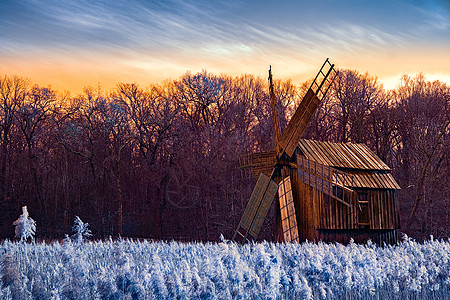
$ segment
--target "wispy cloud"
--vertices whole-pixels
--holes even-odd
[[[384,47],[388,45],[407,43],[414,38],[414,32],[399,32],[378,28],[374,26],[343,21],[336,24],[321,21],[318,25],[297,23],[290,26],[280,26],[272,21],[267,24],[263,24],[233,16],[226,15],[226,9],[214,3],[174,0],[167,1],[162,4],[157,1],[105,1],[69,0],[62,1],[50,0],[45,1],[31,0],[25,0],[15,9],[20,11],[8,16],[8,12],[1,13],[3,28],[9,28],[2,36],[2,50],[16,46],[17,50],[31,48],[42,48],[54,50],[65,49],[71,51],[111,48],[122,52],[124,49],[140,51],[166,50],[177,51],[202,50],[210,54],[248,53],[252,49],[264,50],[266,48],[300,50],[310,52],[328,48],[359,51],[363,47]],[[434,23],[443,28],[448,27],[448,20],[441,15]]]
[[[188,1],[184,0],[151,1],[143,0],[20,0],[0,2],[0,70],[6,58],[10,61],[14,58],[26,58],[54,65],[61,61],[79,60],[90,65],[111,64],[117,65],[116,69],[131,68],[123,71],[129,73],[136,68],[141,72],[158,72],[167,78],[169,70],[179,72],[186,69],[207,67],[223,72],[255,72],[255,65],[261,65],[278,64],[286,76],[312,68],[325,57],[367,57],[374,53],[389,53],[397,49],[405,51],[423,44],[433,45],[437,41],[449,45],[443,36],[449,31],[448,5],[413,5],[406,1],[383,1],[384,10],[373,5],[364,10],[360,1],[333,2],[323,5],[294,1],[283,1],[282,10],[276,4],[264,5],[258,1],[230,0],[222,3],[205,0]],[[354,8],[356,12],[348,12],[349,7]],[[293,71],[293,63],[300,67]],[[430,1],[439,4],[439,0]]]

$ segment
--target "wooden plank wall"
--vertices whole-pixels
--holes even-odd
[[[295,202],[295,208],[297,216],[297,221],[299,240],[301,242],[307,240],[314,240],[314,228],[313,207],[313,199],[312,188],[308,186],[302,182],[298,179],[298,175],[296,170],[290,170],[292,182],[292,191],[294,196]]]
[[[399,228],[398,206],[397,191],[395,190],[387,190],[369,189],[368,192],[369,205],[370,225],[370,229],[395,229]]]
[[[297,220],[299,236],[300,241],[320,239],[318,229],[337,230],[342,230],[359,229],[357,221],[357,205],[349,207],[343,204],[313,188],[303,183],[299,178],[296,170],[291,170],[292,186],[294,197],[296,199],[295,206],[297,214]],[[358,191],[368,192],[370,224],[370,229],[384,230],[391,229],[398,229],[400,225],[398,215],[397,190],[369,189],[358,189]],[[353,201],[354,205],[357,201],[355,191]],[[387,238],[390,242],[393,238],[390,234]],[[385,238],[380,238],[381,241]]]
[[[297,172],[291,170],[292,186],[295,201],[295,207],[297,214],[297,221],[300,241],[309,240],[317,240],[318,236],[317,229],[350,229],[354,228],[355,220],[354,207],[347,206],[333,198],[306,184],[299,180]],[[356,199],[352,201],[355,203]]]

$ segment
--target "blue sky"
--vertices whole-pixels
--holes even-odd
[[[268,66],[272,65],[275,78],[292,78],[297,84],[313,76],[327,56],[340,68],[350,69],[376,76],[389,88],[394,87],[401,75],[424,72],[430,80],[439,79],[450,84],[450,2],[446,0],[414,1],[339,1],[335,0],[317,1],[191,1],[171,0],[162,2],[137,0],[122,1],[54,0],[1,0],[0,8],[0,74],[24,76],[41,85],[78,92],[86,85],[101,86],[107,90],[119,82],[137,82],[144,86],[148,84],[179,77],[187,71],[198,72],[203,69],[219,74],[239,75],[245,73],[266,77]]]

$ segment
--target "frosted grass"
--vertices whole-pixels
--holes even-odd
[[[396,246],[378,247],[373,244],[357,245],[352,243],[348,245],[319,243],[287,244],[262,243],[242,245],[231,243],[196,243],[160,242],[127,240],[77,243],[68,241],[53,244],[13,242],[5,241],[0,244],[1,279],[0,288],[0,299],[245,299],[444,299],[450,299],[450,241],[431,240],[421,244],[407,239]]]

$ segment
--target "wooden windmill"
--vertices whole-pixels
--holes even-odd
[[[286,243],[305,240],[320,240],[345,242],[352,238],[356,241],[371,239],[376,242],[394,243],[397,238],[396,230],[399,226],[398,201],[397,192],[400,188],[390,173],[390,168],[365,145],[348,143],[344,144],[302,140],[302,135],[322,100],[326,95],[337,74],[333,64],[327,59],[322,66],[287,126],[282,135],[278,124],[271,70],[269,70],[269,81],[275,138],[275,151],[266,152],[241,156],[240,161],[242,167],[259,177],[243,215],[233,236],[233,240],[240,242],[256,239],[268,212],[274,197],[278,193],[283,238]]]

